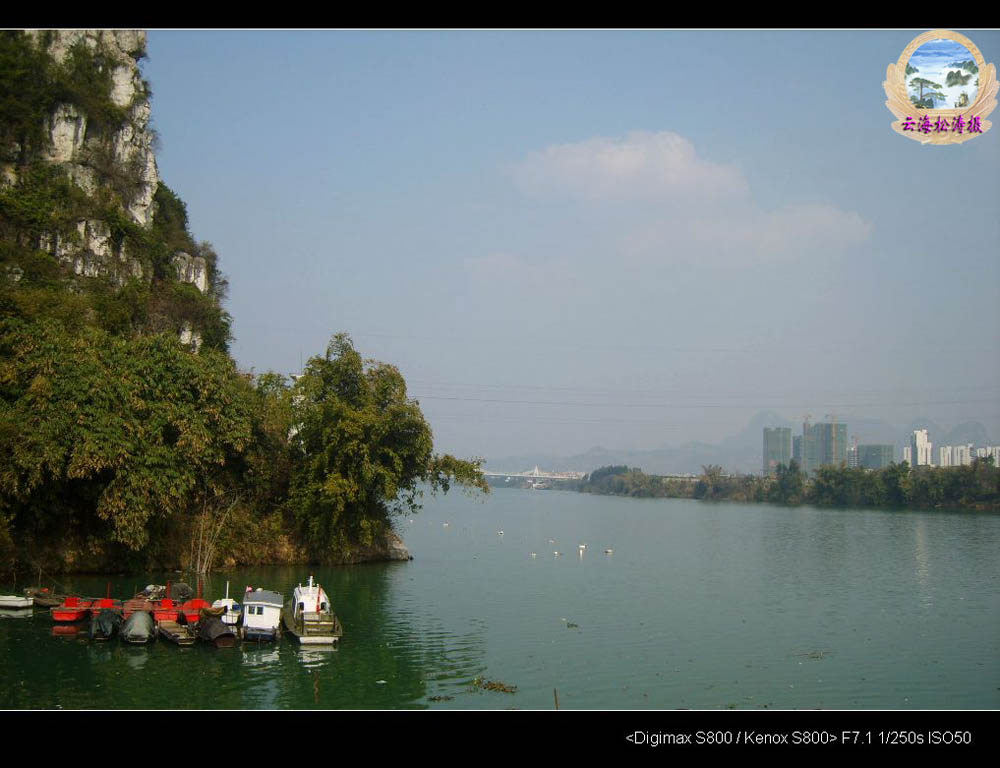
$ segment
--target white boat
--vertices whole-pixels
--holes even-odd
[[[336,644],[342,635],[342,627],[333,610],[331,601],[321,586],[310,576],[308,585],[299,584],[294,590],[292,600],[286,604],[282,614],[285,627],[301,644],[321,644],[325,645]]]
[[[15,610],[29,609],[33,607],[33,597],[12,595],[0,595],[0,609]]]
[[[241,629],[241,637],[245,640],[267,641],[276,640],[280,635],[280,628],[283,600],[283,596],[278,593],[259,588],[254,591],[245,593],[243,607],[243,625]]]
[[[217,600],[212,603],[212,607],[216,609],[220,608],[224,609],[220,619],[226,626],[235,627],[239,622],[242,610],[240,604],[233,599],[229,597],[229,583],[227,580],[225,598]]]

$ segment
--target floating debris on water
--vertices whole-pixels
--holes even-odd
[[[382,685],[386,684],[387,681],[383,680],[375,680],[376,684]]]
[[[453,699],[453,696],[443,695],[436,696],[432,696],[428,698],[428,701],[436,702],[439,701],[448,701]]]
[[[480,677],[478,677],[473,680],[473,686],[487,690],[509,693],[515,693],[518,687],[511,685],[499,681],[489,681],[485,680]]]
[[[608,548],[604,550],[604,554],[608,554],[607,555],[613,554],[613,549],[609,548]]]
[[[813,660],[821,660],[831,653],[833,651],[825,650],[814,650],[805,653],[793,654],[797,657],[807,657]]]

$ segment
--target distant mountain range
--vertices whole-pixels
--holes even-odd
[[[486,469],[517,472],[537,466],[546,471],[590,471],[602,466],[626,464],[654,474],[701,474],[703,465],[716,464],[731,472],[760,472],[762,460],[763,427],[786,427],[791,429],[793,436],[801,434],[802,423],[791,422],[772,411],[761,411],[754,416],[743,430],[717,444],[689,442],[676,447],[665,447],[649,450],[610,449],[602,447],[594,447],[583,453],[567,456],[533,453],[489,459]],[[902,460],[902,448],[907,445],[914,429],[927,429],[935,450],[940,445],[960,445],[972,443],[979,447],[993,444],[984,425],[975,421],[964,422],[948,430],[927,419],[919,419],[904,427],[873,419],[855,418],[845,415],[839,421],[847,424],[849,437],[857,437],[859,444],[893,444],[896,462]]]

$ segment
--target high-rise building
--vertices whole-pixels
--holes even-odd
[[[952,452],[952,446],[941,446],[939,449],[939,461],[938,463],[940,467],[951,467],[953,459]]]
[[[768,428],[764,427],[763,432],[763,471],[765,475],[773,475],[776,471],[779,464],[790,465],[792,451],[791,428]]]
[[[912,468],[912,452],[911,447],[908,445],[903,447],[903,461],[910,465]]]
[[[972,452],[973,444],[966,444],[968,445],[953,446],[953,466],[964,466],[972,464]]]
[[[803,422],[803,427],[801,439],[801,466],[802,472],[808,475],[814,470],[817,464],[816,434],[812,425],[807,420]]]
[[[927,429],[915,430],[914,431],[910,441],[910,451],[913,461],[911,466],[929,466],[933,464],[932,459],[932,444],[929,439]]]
[[[879,444],[875,445],[858,445],[858,456],[859,466],[866,469],[881,469],[889,466],[894,460],[894,446],[890,444]]]
[[[824,423],[815,424],[812,429],[816,446],[816,466],[833,465],[837,466],[846,465],[848,444],[847,437],[847,425],[840,423]]]
[[[793,436],[792,441],[792,458],[797,464],[801,471],[803,464],[802,441],[802,436]]]

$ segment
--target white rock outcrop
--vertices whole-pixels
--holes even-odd
[[[185,252],[179,252],[172,257],[172,262],[177,271],[177,279],[182,282],[194,284],[202,294],[208,290],[208,271],[205,259],[200,256],[193,257]]]
[[[198,352],[202,343],[202,337],[200,332],[194,330],[190,322],[184,322],[180,330],[179,339],[182,345],[190,346],[193,351]]]

